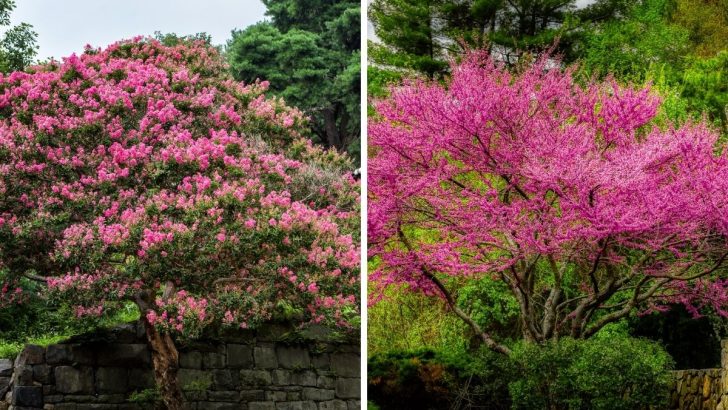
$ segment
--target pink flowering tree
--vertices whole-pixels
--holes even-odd
[[[510,349],[473,319],[472,312],[457,302],[459,286],[471,279],[503,281],[519,307],[519,327],[524,340],[539,343],[563,337],[588,338],[608,324],[635,313],[664,308],[667,303],[683,303],[694,312],[709,308],[728,316],[727,244],[728,224],[728,160],[716,131],[701,123],[659,128],[652,122],[661,101],[648,89],[623,88],[614,81],[577,85],[571,70],[561,71],[546,56],[514,75],[481,52],[469,52],[459,64],[452,64],[452,77],[443,83],[414,81],[392,90],[390,98],[376,102],[376,115],[369,123],[369,249],[377,267],[371,274],[374,304],[388,285],[442,299],[491,349],[508,355]]]
[[[231,80],[217,51],[201,42],[184,42],[170,48],[152,40],[139,38],[114,44],[103,50],[87,48],[86,53],[0,77],[0,270],[5,271],[2,295],[7,304],[22,298],[13,288],[21,276],[46,282],[48,294],[68,301],[78,317],[106,315],[132,300],[140,309],[151,348],[156,380],[168,409],[180,409],[183,401],[176,378],[178,356],[173,337],[196,337],[207,327],[251,328],[271,318],[281,306],[299,311],[304,323],[319,323],[348,328],[358,323],[359,187],[348,171],[351,161],[337,153],[316,148],[300,134],[307,122],[300,112],[264,95],[267,83],[244,84]]]

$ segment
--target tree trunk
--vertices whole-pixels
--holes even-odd
[[[337,121],[335,107],[329,106],[322,110],[324,121],[324,131],[326,135],[326,142],[328,146],[333,147],[339,150],[343,150],[341,139],[339,134],[338,129],[336,122]]]
[[[144,323],[148,342],[152,353],[152,359],[155,381],[165,405],[168,410],[184,410],[184,401],[177,377],[179,358],[177,350],[173,340],[169,334],[162,334],[144,318]]]
[[[146,315],[152,308],[154,300],[154,292],[150,290],[144,290],[136,295],[135,301],[140,311],[145,328],[148,345],[151,351],[151,355],[155,380],[156,384],[159,389],[161,397],[167,410],[186,410],[184,400],[177,376],[179,365],[179,353],[170,334],[162,334],[147,320]],[[173,293],[174,285],[168,281],[162,298],[166,299]]]

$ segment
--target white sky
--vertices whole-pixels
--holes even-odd
[[[152,35],[156,30],[165,33],[173,32],[180,35],[205,32],[211,35],[214,44],[224,44],[231,36],[231,29],[246,27],[264,19],[265,7],[260,0],[206,0],[202,1],[174,0],[16,0],[16,7],[11,16],[12,25],[22,22],[30,23],[38,34],[38,58],[42,60],[52,56],[58,58],[81,52],[86,44],[103,47],[119,40],[141,35]]]

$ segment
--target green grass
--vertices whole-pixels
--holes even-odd
[[[140,318],[140,312],[134,303],[129,303],[121,309],[117,310],[113,315],[99,319],[87,326],[64,326],[60,329],[50,332],[39,334],[29,336],[23,340],[6,340],[0,339],[0,358],[14,358],[20,353],[25,345],[30,344],[39,345],[45,347],[62,341],[76,335],[84,333],[91,332],[95,329],[106,328],[111,328],[121,324],[135,321]]]

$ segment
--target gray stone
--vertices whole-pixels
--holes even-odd
[[[227,347],[227,362],[229,367],[234,368],[252,368],[254,363],[253,360],[253,350],[250,345],[236,344],[229,344]]]
[[[360,377],[360,357],[358,354],[348,353],[339,353],[331,355],[331,370],[335,372],[338,376],[349,377]]]
[[[319,405],[319,410],[348,410],[347,408],[347,404],[345,401],[339,400],[331,400],[329,401],[320,402]]]
[[[325,376],[321,375],[323,376],[318,376],[316,384],[317,387],[321,388],[330,389],[334,389],[335,387],[335,381],[334,377],[329,376]]]
[[[248,410],[276,410],[275,404],[272,402],[265,402],[259,401],[261,402],[249,402],[248,405]]]
[[[40,364],[32,366],[33,378],[34,380],[43,384],[51,384],[51,368],[46,364]]]
[[[287,370],[272,370],[271,373],[272,378],[272,382],[274,385],[283,386],[291,384],[291,372]]]
[[[89,365],[94,364],[94,355],[89,350],[78,344],[57,344],[55,345],[50,345],[46,350],[46,362],[49,364],[76,364]]]
[[[151,363],[151,355],[146,344],[111,344],[98,358],[98,364],[104,366],[115,366],[130,367],[149,366]]]
[[[311,357],[311,362],[313,367],[320,370],[330,370],[330,355],[327,353],[323,353],[321,354],[316,354]]]
[[[234,389],[234,384],[232,378],[231,371],[226,369],[224,370],[216,370],[212,371],[212,375],[213,385],[216,390],[227,390]]]
[[[254,355],[255,367],[259,369],[273,369],[278,367],[278,363],[275,352],[274,348],[266,346],[256,346],[254,349]]]
[[[361,401],[357,400],[351,400],[347,402],[348,410],[360,410],[361,408]]]
[[[13,375],[13,379],[12,383],[17,386],[33,386],[33,373],[32,366],[28,365],[20,365],[15,367]]]
[[[60,366],[55,368],[54,374],[56,385],[56,389],[58,392],[67,394],[72,393],[85,393],[89,394],[93,393],[93,386],[94,382],[93,371],[90,367],[83,367],[79,369],[69,366]]]
[[[281,346],[276,349],[278,362],[281,367],[289,369],[302,369],[310,367],[310,359],[308,350],[300,347],[287,347]]]
[[[282,402],[276,403],[276,410],[317,410],[317,406],[315,402],[311,401],[296,401],[292,402]]]
[[[198,369],[202,369],[202,353],[195,351],[190,352],[184,352],[180,354],[179,361],[181,368]]]
[[[15,366],[29,365],[40,364],[44,362],[44,348],[40,346],[34,345],[26,345],[21,352],[17,357],[15,361]]]
[[[101,367],[96,370],[96,384],[97,392],[102,393],[122,393],[126,392],[128,387],[127,384],[128,377],[127,376],[127,369],[123,368],[117,368]]]
[[[208,352],[203,354],[203,367],[207,369],[219,369],[225,367],[225,355],[221,353]]]
[[[0,377],[8,377],[12,375],[13,373],[13,361],[9,359],[0,359]]]
[[[287,393],[283,391],[266,391],[265,393],[265,397],[266,401],[272,401],[276,402],[281,401],[286,401],[287,399]]]
[[[296,371],[292,372],[290,380],[290,384],[302,386],[316,386],[317,382],[317,376],[315,372],[308,370],[303,371]]]
[[[155,382],[153,372],[149,369],[137,368],[129,369],[129,387],[135,390],[145,389],[155,387]]]
[[[302,392],[302,396],[304,400],[311,400],[320,401],[331,400],[335,398],[335,394],[333,390],[322,389],[314,388],[304,388]]]
[[[59,403],[63,401],[64,396],[59,394],[55,394],[47,395],[44,394],[44,401],[46,405],[50,403],[51,404]]]
[[[348,399],[356,399],[360,398],[360,379],[356,378],[337,378],[336,385],[335,389],[337,398]]]
[[[77,405],[74,403],[61,403],[54,405],[54,410],[77,410]]]
[[[209,400],[214,401],[234,402],[239,400],[239,393],[236,391],[210,391],[207,392]]]
[[[201,409],[208,410],[241,410],[241,405],[238,403],[216,402],[205,402],[198,405],[198,409],[203,410]]]
[[[178,380],[179,384],[183,390],[208,390],[212,384],[212,375],[208,372],[200,370],[190,369],[180,369],[178,372]]]
[[[271,375],[268,371],[264,370],[240,370],[240,382],[241,386],[246,387],[250,387],[267,386],[271,384],[272,380]]]
[[[42,408],[44,404],[43,402],[42,387],[38,386],[17,386],[13,388],[12,399],[12,405],[16,408],[23,406],[23,407],[38,408]]]
[[[2,398],[7,392],[9,390],[11,379],[10,377],[0,377],[0,402],[2,402]]]
[[[97,396],[97,401],[99,402],[113,404],[117,404],[124,403],[126,400],[126,395],[124,394],[101,394]]]
[[[263,401],[265,398],[265,392],[262,390],[244,390],[240,392],[240,401],[245,403],[255,401]]]

